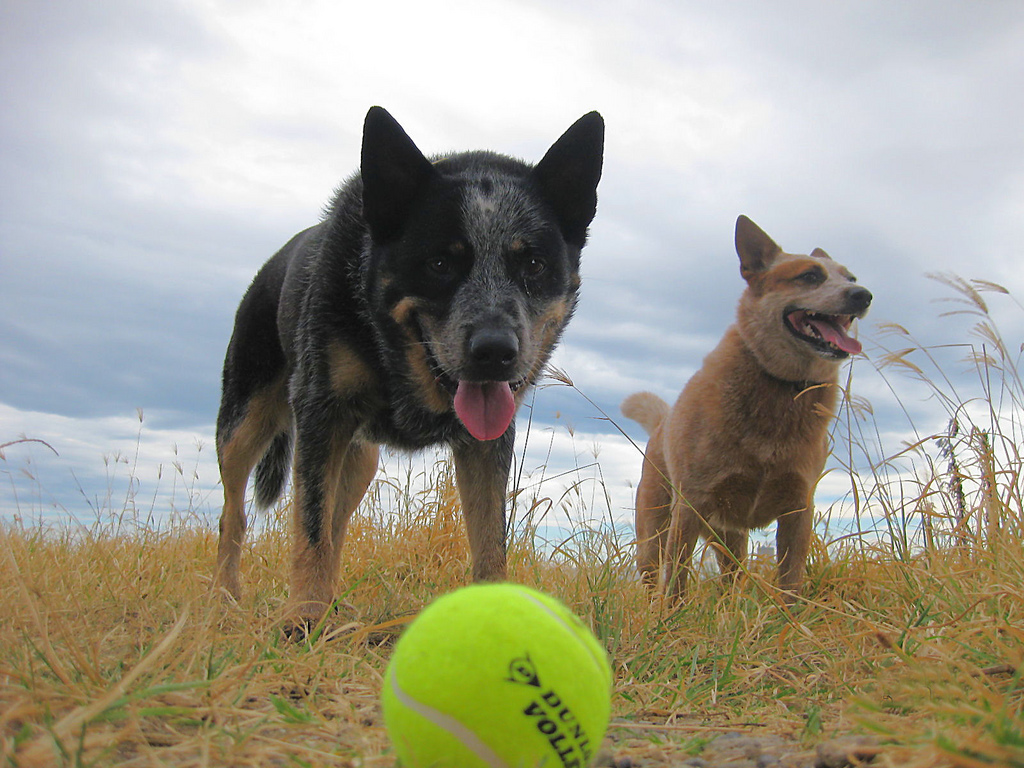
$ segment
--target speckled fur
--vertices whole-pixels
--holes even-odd
[[[290,584],[290,612],[297,623],[317,619],[332,603],[345,526],[375,473],[379,444],[410,450],[443,443],[452,448],[473,558],[474,579],[505,578],[504,497],[514,438],[514,424],[498,440],[478,441],[471,436],[452,410],[454,385],[461,380],[514,382],[518,404],[543,368],[576,304],[580,253],[596,208],[596,189],[602,166],[603,122],[597,112],[584,116],[565,133],[536,166],[492,152],[467,152],[426,159],[387,111],[375,106],[365,117],[360,173],[342,185],[322,222],[297,235],[262,267],[241,302],[225,361],[216,443],[225,493],[215,583],[236,596],[239,591],[238,567],[245,528],[244,496],[247,479],[255,467],[258,503],[265,507],[281,496],[289,465],[293,465],[294,554]],[[499,363],[467,355],[470,339],[482,329],[496,329],[515,340],[516,355]]]

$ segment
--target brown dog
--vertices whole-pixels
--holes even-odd
[[[738,307],[737,320],[684,389],[673,408],[650,392],[632,394],[620,406],[624,415],[642,424],[650,435],[636,500],[637,564],[645,582],[655,587],[661,575],[663,590],[673,599],[683,594],[698,535],[717,543],[716,551],[722,573],[731,577],[746,557],[749,531],[777,521],[777,554],[780,585],[791,601],[801,586],[812,531],[813,493],[827,457],[827,430],[837,403],[838,368],[842,360],[861,351],[861,345],[847,334],[853,320],[865,315],[873,296],[843,267],[818,248],[808,256],[787,254],[748,217],[739,216],[734,237],[746,286]]]

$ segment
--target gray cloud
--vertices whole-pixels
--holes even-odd
[[[608,121],[608,146],[598,214],[584,258],[583,301],[557,357],[580,391],[554,388],[539,393],[534,420],[616,437],[582,393],[611,414],[626,393],[642,386],[672,397],[729,324],[742,286],[732,245],[734,217],[746,212],[790,251],[825,247],[876,293],[875,307],[860,329],[871,355],[878,322],[899,322],[933,343],[955,334],[932,300],[948,293],[922,275],[944,269],[1002,282],[1020,296],[1020,223],[1024,218],[1024,152],[1021,145],[1024,13],[1015,3],[734,3],[500,2],[454,7],[352,8],[326,3],[299,14],[282,5],[104,2],[6,3],[0,13],[0,143],[0,397],[10,421],[0,431],[31,430],[31,421],[10,414],[47,414],[47,435],[75,432],[64,416],[97,430],[97,446],[124,439],[102,425],[145,408],[150,429],[209,436],[217,405],[221,361],[238,300],[258,266],[294,233],[315,221],[335,186],[356,168],[362,116],[373,102],[387,105],[426,152],[486,146],[535,160],[573,119],[596,107]],[[866,361],[857,361],[857,376],[888,426],[902,417]],[[1024,323],[1013,302],[993,304],[1007,337],[1020,339]],[[915,400],[908,407],[920,420],[940,420],[933,407]]]

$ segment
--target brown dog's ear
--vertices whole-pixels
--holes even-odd
[[[741,274],[745,280],[749,280],[753,275],[767,270],[782,251],[780,247],[755,223],[744,215],[740,215],[736,221],[735,240],[736,250],[741,263]]]
[[[815,248],[810,255],[815,258],[832,260],[830,256],[827,252],[820,248]]]

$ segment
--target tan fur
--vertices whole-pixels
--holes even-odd
[[[472,445],[457,442],[452,446],[457,482],[473,563],[472,577],[474,581],[498,581],[506,579],[506,554],[504,544],[505,533],[502,505],[506,488],[503,480],[494,469],[499,463],[497,441],[490,441]]]
[[[668,404],[659,397],[649,392],[638,392],[626,398],[621,405],[621,411],[623,415],[641,424],[650,435],[669,413],[670,408]]]
[[[239,593],[239,565],[246,526],[245,509],[245,490],[249,475],[273,438],[287,421],[289,414],[285,393],[286,381],[283,377],[252,398],[241,421],[226,443],[217,447],[225,501],[220,522],[220,532],[214,584],[236,597]]]
[[[322,521],[327,528],[316,546],[310,546],[306,536],[293,536],[294,551],[292,560],[291,587],[287,610],[289,617],[299,622],[323,615],[330,606],[333,598],[340,560],[339,555],[349,520],[371,483],[377,468],[379,449],[377,445],[346,439],[343,434],[337,434],[331,446],[325,476],[328,484],[324,507],[326,513]],[[295,496],[292,506],[293,515],[298,515],[301,508],[301,484],[295,483]],[[296,518],[293,523],[297,531],[302,529],[302,522]]]
[[[346,344],[338,340],[334,340],[329,343],[328,352],[329,373],[332,391],[350,397],[373,389],[376,385],[376,377],[360,355],[353,350]]]
[[[391,315],[402,328],[410,342],[406,348],[405,355],[412,376],[415,380],[414,390],[424,406],[436,413],[445,413],[452,408],[452,397],[439,383],[428,361],[426,345],[418,336],[414,327],[417,305],[415,298],[408,297],[401,300],[391,311]],[[430,333],[429,316],[420,317],[428,333]]]
[[[538,349],[549,349],[553,347],[561,330],[566,324],[569,311],[569,303],[564,300],[559,300],[552,303],[549,309],[534,322],[531,337]],[[534,373],[539,376],[540,371],[538,370]]]
[[[791,601],[801,586],[812,531],[814,490],[827,458],[827,430],[836,407],[839,360],[823,356],[785,327],[784,316],[794,308],[841,316],[863,316],[871,297],[866,290],[854,286],[851,274],[818,249],[809,256],[786,254],[747,217],[737,220],[736,243],[746,287],[738,306],[737,320],[686,386],[673,407],[651,393],[634,393],[621,404],[624,415],[641,423],[650,434],[636,499],[637,562],[644,582],[661,586],[671,598],[682,596],[698,536],[714,543],[721,571],[730,579],[746,557],[748,532],[777,521],[777,550],[780,585]],[[821,279],[811,286],[808,272]]]
[[[390,313],[392,317],[398,325],[404,328],[408,328],[409,323],[417,307],[417,303],[415,299],[411,297],[405,297],[392,308]]]

